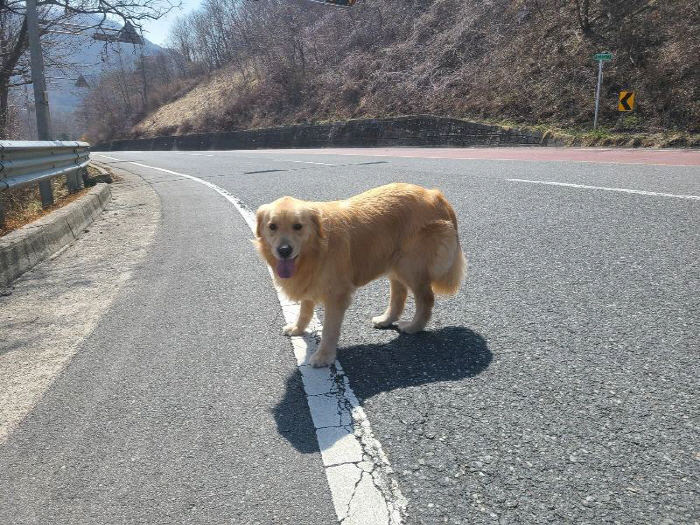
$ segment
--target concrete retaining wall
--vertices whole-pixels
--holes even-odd
[[[302,125],[244,131],[224,132],[159,137],[147,139],[120,140],[99,144],[91,149],[95,151],[154,150],[213,150],[236,149],[279,148],[360,147],[422,146],[496,146],[543,145],[542,133],[518,130],[486,125],[455,119],[427,116],[409,116],[396,118],[356,120],[322,125]]]
[[[50,256],[78,237],[100,214],[111,198],[111,191],[108,184],[98,184],[85,195],[73,202],[48,214],[37,221],[16,230],[0,238],[0,286],[6,286],[23,273]]]

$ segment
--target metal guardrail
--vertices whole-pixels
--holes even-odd
[[[79,175],[80,170],[85,168],[89,162],[89,144],[85,142],[71,141],[0,141],[0,224],[3,220],[2,201],[2,194],[5,190],[18,188],[40,182],[42,203],[45,207],[53,203],[53,197],[50,184],[42,184],[57,176],[66,175],[69,191],[73,192],[78,190],[82,185],[82,179]]]
[[[0,141],[0,190],[17,188],[46,180],[62,175],[67,175],[87,166],[89,162],[89,144],[85,142],[71,141]]]

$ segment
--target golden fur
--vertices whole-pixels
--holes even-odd
[[[390,279],[391,296],[389,306],[384,314],[373,318],[375,327],[387,327],[397,320],[403,311],[408,289],[412,291],[416,300],[416,312],[412,321],[398,323],[399,330],[408,333],[420,332],[429,320],[434,300],[434,293],[454,294],[459,288],[467,264],[459,243],[455,212],[440,191],[424,189],[416,185],[397,183],[379,187],[342,201],[322,202],[308,202],[289,197],[283,197],[257,209],[256,246],[261,256],[272,267],[276,282],[291,299],[302,302],[298,321],[283,328],[286,335],[299,335],[305,330],[312,316],[315,304],[322,303],[326,312],[320,348],[308,361],[315,366],[324,366],[334,362],[343,315],[356,289],[383,275]],[[281,262],[277,248],[284,245],[293,250],[289,257],[294,275],[283,279],[278,273]]]

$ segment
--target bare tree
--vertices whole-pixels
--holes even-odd
[[[8,113],[9,109],[8,102],[10,82],[13,77],[25,73],[27,69],[18,65],[27,47],[27,26],[26,19],[17,15],[15,11],[19,8],[19,3],[11,0],[0,0],[0,137],[4,136],[8,121]]]

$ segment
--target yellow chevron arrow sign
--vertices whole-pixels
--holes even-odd
[[[630,91],[621,91],[619,95],[618,107],[618,111],[623,112],[628,112],[633,110],[634,108],[635,93]]]

